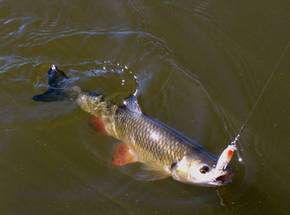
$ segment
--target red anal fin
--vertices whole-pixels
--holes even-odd
[[[137,162],[136,157],[132,152],[129,147],[128,144],[121,143],[116,146],[113,156],[113,158],[112,162],[114,166],[123,166],[132,163]]]
[[[97,131],[103,134],[107,134],[106,127],[105,129],[105,124],[101,117],[92,116],[90,122],[92,125],[96,130]]]

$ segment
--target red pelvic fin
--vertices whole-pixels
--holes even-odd
[[[133,153],[130,149],[128,145],[128,144],[121,143],[116,146],[113,156],[113,158],[112,162],[114,166],[121,166],[136,162],[137,162],[136,156]]]
[[[90,122],[92,125],[96,130],[97,131],[103,134],[107,134],[106,127],[105,129],[105,124],[102,118],[100,117],[92,116],[90,120]]]

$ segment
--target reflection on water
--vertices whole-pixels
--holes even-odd
[[[179,183],[169,179],[151,182],[136,181],[131,173],[135,167],[114,168],[111,164],[111,156],[116,140],[97,133],[89,126],[89,116],[71,102],[35,103],[30,98],[47,86],[46,72],[50,64],[55,63],[86,90],[99,91],[118,101],[132,93],[137,87],[135,75],[138,81],[139,99],[143,111],[161,120],[197,140],[213,153],[219,154],[230,141],[245,119],[266,79],[271,72],[289,39],[289,3],[285,0],[276,3],[269,1],[258,2],[246,1],[233,4],[229,1],[196,0],[192,1],[90,1],[34,1],[0,0],[0,166],[1,170],[0,201],[1,214],[161,214],[289,214],[287,202],[290,194],[288,165],[289,137],[289,95],[288,90],[289,50],[242,137],[241,147],[244,163],[233,162],[235,176],[232,184],[217,189],[198,187]]]

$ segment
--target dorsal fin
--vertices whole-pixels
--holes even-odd
[[[137,100],[137,97],[134,95],[132,95],[130,96],[124,100],[123,104],[131,111],[135,113],[137,113],[141,114],[142,112]]]

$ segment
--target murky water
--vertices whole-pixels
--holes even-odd
[[[175,1],[115,1],[111,0],[89,1],[0,0],[0,195],[0,215],[28,214],[194,214],[289,214],[290,181],[290,97],[289,88],[290,49],[286,49],[290,38],[290,5],[288,0],[270,1],[215,1],[211,0]],[[241,151],[244,163],[232,162],[236,173],[232,184],[216,189],[182,184],[169,179],[151,182],[136,181],[130,174],[130,167],[119,169],[111,166],[111,155],[116,140],[96,133],[89,124],[89,116],[70,102],[46,103],[36,103],[31,100],[32,96],[43,91],[46,86],[46,73],[49,65],[54,63],[74,77],[81,80],[83,87],[89,90],[101,90],[116,99],[125,96],[135,89],[134,74],[138,77],[140,84],[140,103],[143,111],[161,120],[197,140],[213,153],[219,154],[229,142],[247,116],[267,78],[273,70],[285,50],[274,77],[242,136]]]

